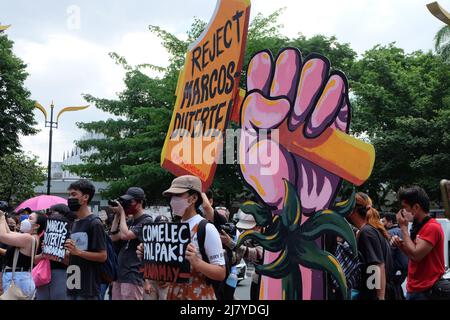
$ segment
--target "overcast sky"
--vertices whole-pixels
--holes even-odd
[[[126,57],[130,64],[149,63],[163,66],[167,65],[167,55],[156,37],[148,31],[148,25],[158,25],[169,31],[182,36],[196,16],[208,22],[214,10],[217,0],[70,0],[42,0],[38,1],[20,0],[0,0],[0,23],[13,25],[7,32],[9,36],[15,43],[14,52],[28,64],[29,79],[25,82],[34,99],[48,107],[53,99],[58,112],[64,106],[82,105],[86,103],[81,96],[85,92],[101,98],[114,98],[123,88],[124,71],[107,56],[109,52],[116,52]],[[282,7],[287,7],[280,21],[284,24],[283,34],[295,37],[299,32],[309,36],[316,34],[334,35],[342,42],[348,42],[359,54],[379,43],[386,44],[394,41],[408,52],[419,50],[431,50],[433,46],[433,37],[443,24],[429,13],[425,5],[433,0],[315,0],[311,1],[293,0],[252,0],[252,18],[259,12],[268,14]],[[63,152],[73,148],[73,141],[78,139],[84,134],[74,123],[108,119],[109,115],[92,107],[86,111],[67,113],[60,119],[60,128],[54,132],[53,161],[62,161]],[[21,137],[23,149],[37,155],[45,166],[48,160],[48,129],[44,128],[43,115],[35,111],[41,132],[33,137]],[[441,0],[440,5],[450,9],[450,0]]]

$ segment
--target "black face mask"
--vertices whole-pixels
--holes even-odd
[[[69,209],[73,212],[77,212],[81,207],[81,204],[80,204],[78,199],[74,198],[69,198],[68,201],[68,205]]]

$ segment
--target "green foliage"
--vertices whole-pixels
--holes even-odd
[[[23,153],[8,154],[0,158],[0,170],[1,174],[0,185],[0,199],[9,202],[12,207],[19,204],[23,201],[33,197],[35,195],[34,188],[42,183],[46,179],[45,170],[38,162],[38,159],[34,156],[29,156]]]
[[[442,27],[438,32],[435,37],[435,49],[438,54],[441,55],[444,60],[448,63],[450,63],[450,26],[446,26]]]
[[[425,188],[433,200],[439,200],[439,181],[443,178],[450,176],[450,152],[449,136],[450,118],[450,66],[442,61],[440,57],[430,53],[416,52],[408,54],[393,44],[386,46],[376,46],[365,53],[361,60],[355,63],[351,75],[352,83],[354,115],[352,123],[352,130],[357,133],[366,132],[376,149],[376,161],[372,176],[364,187],[374,199],[376,204],[380,205],[384,204],[387,193],[404,185],[417,184]]]
[[[26,66],[13,52],[13,44],[4,33],[0,32],[0,127],[0,155],[12,154],[20,149],[19,135],[34,135],[37,131],[32,127],[36,124],[33,113],[34,103],[30,98],[30,92],[24,87],[24,83],[28,75],[25,70]]]

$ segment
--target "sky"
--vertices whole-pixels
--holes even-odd
[[[27,65],[29,76],[25,84],[31,93],[31,98],[48,108],[53,100],[56,113],[66,106],[87,105],[81,94],[89,94],[101,98],[115,98],[124,88],[123,80],[125,73],[122,67],[116,65],[107,53],[116,52],[125,57],[131,65],[146,63],[163,66],[167,65],[167,54],[157,38],[148,29],[148,25],[156,25],[183,38],[195,16],[209,22],[216,5],[216,0],[76,0],[42,0],[38,1],[20,0],[0,0],[0,23],[13,25],[7,32],[10,39],[15,42],[14,51]],[[347,42],[360,55],[377,44],[387,44],[393,42],[408,52],[419,50],[433,50],[433,37],[443,24],[428,12],[426,4],[432,0],[316,0],[312,1],[290,0],[252,0],[251,19],[259,12],[267,15],[281,8],[286,8],[280,19],[284,26],[282,33],[293,38],[300,33],[309,37],[316,34],[335,35],[340,42]],[[107,119],[112,117],[92,106],[84,111],[66,113],[60,118],[59,127],[53,134],[53,161],[62,161],[63,153],[74,148],[74,142],[86,133],[76,126],[76,122],[87,122]],[[37,128],[42,129],[38,135],[20,138],[23,149],[36,155],[46,166],[48,159],[48,130],[44,126],[44,116],[36,110]],[[439,0],[444,8],[450,9],[450,0]]]

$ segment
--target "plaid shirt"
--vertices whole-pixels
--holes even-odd
[[[349,289],[357,289],[361,281],[361,264],[360,260],[358,256],[355,257],[348,243],[344,241],[342,244],[338,242],[336,252],[336,259],[340,264],[342,268],[346,278]],[[332,278],[333,287],[337,288],[338,284],[334,278]]]

